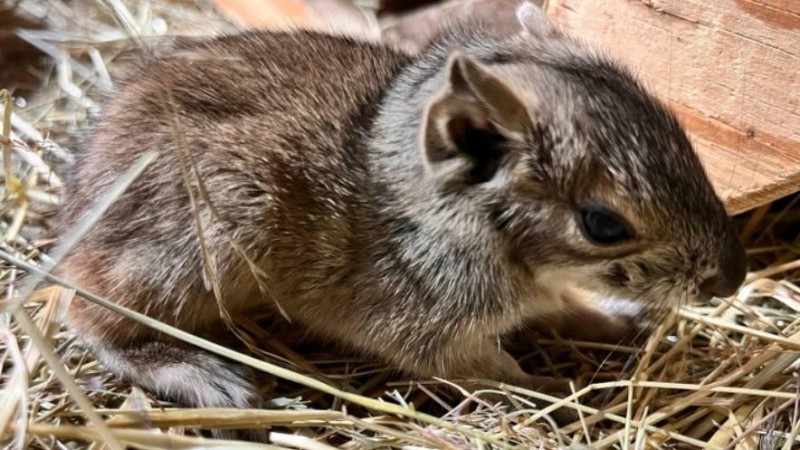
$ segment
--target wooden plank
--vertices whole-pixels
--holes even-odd
[[[566,29],[629,64],[646,84],[673,106],[692,135],[711,178],[732,213],[744,211],[800,190],[800,2],[792,0],[630,0],[550,0],[547,14]]]
[[[238,21],[246,27],[259,28],[280,28],[288,26],[303,26],[313,23],[312,12],[303,0],[213,0],[212,2],[219,11],[228,17]]]

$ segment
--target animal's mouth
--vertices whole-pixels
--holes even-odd
[[[638,316],[645,313],[647,308],[647,302],[632,296],[627,298],[624,293],[610,287],[596,280],[590,271],[580,272],[573,270],[566,273],[562,271],[551,271],[540,274],[536,281],[541,292],[550,298],[557,299],[568,309],[577,309],[588,308],[601,311],[610,316]]]

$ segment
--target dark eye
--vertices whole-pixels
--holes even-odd
[[[579,210],[582,228],[587,238],[594,243],[605,245],[615,244],[630,238],[632,234],[628,223],[621,217],[617,214],[609,210],[605,207],[593,205],[581,207]]]

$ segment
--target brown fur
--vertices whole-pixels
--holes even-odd
[[[160,155],[65,260],[61,271],[80,286],[185,330],[197,332],[220,326],[220,311],[208,278],[215,273],[224,308],[233,314],[280,305],[290,318],[315,333],[382,359],[415,376],[488,378],[539,388],[543,378],[524,373],[497,342],[502,335],[542,318],[607,317],[565,297],[568,281],[601,293],[633,299],[659,310],[687,299],[730,294],[744,277],[744,255],[720,203],[678,122],[623,70],[588,51],[538,18],[526,24],[520,35],[500,38],[477,28],[461,28],[445,33],[414,58],[383,45],[321,34],[253,32],[183,45],[134,74],[108,103],[101,119],[92,129],[67,185],[61,227],[69,231],[90,203],[147,149]],[[71,325],[110,369],[167,397],[194,406],[252,406],[260,402],[242,369],[205,352],[177,344],[89,302],[75,301],[68,312]],[[602,202],[626,218],[636,232],[630,240],[611,246],[593,244],[581,234],[577,211],[587,202]],[[181,157],[195,168],[210,198],[210,207],[193,171],[186,191]],[[263,274],[263,291],[231,238]],[[201,242],[208,248],[214,273],[203,264]],[[198,239],[195,216],[203,229]]]

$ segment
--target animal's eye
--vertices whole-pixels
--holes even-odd
[[[616,244],[628,239],[632,236],[631,228],[625,220],[617,214],[602,206],[591,205],[582,207],[579,210],[581,224],[586,237],[592,242],[597,244],[606,245]]]

